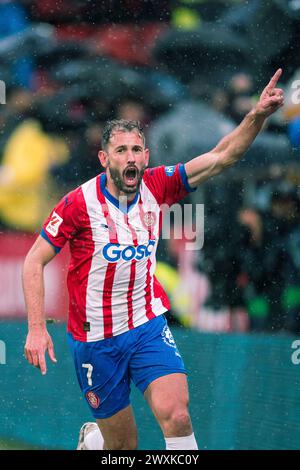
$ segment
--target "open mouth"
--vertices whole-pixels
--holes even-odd
[[[129,167],[127,168],[126,168],[123,175],[124,177],[124,181],[126,185],[131,186],[136,185],[137,183],[138,172],[136,167]]]

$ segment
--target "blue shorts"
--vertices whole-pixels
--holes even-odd
[[[159,377],[174,373],[186,373],[185,367],[173,337],[169,329],[164,315],[160,315],[138,327],[111,338],[93,342],[81,342],[73,339],[72,335],[68,332],[68,337],[75,365],[78,381],[94,417],[102,419],[110,417],[130,404],[130,387],[131,379],[143,394],[150,383]]]

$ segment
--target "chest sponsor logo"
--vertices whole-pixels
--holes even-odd
[[[149,240],[148,245],[142,245],[134,246],[130,245],[123,247],[117,243],[109,243],[105,245],[102,252],[105,259],[110,262],[117,262],[120,260],[130,261],[134,259],[139,260],[150,256],[153,250],[155,244],[155,240]]]
[[[54,211],[48,224],[46,227],[46,231],[53,236],[57,236],[59,227],[63,221],[63,218],[61,217]]]

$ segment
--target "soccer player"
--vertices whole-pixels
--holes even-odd
[[[69,241],[71,256],[68,277],[69,301],[68,337],[80,386],[96,422],[86,424],[81,428],[79,449],[137,449],[137,432],[130,401],[130,384],[132,380],[144,395],[162,430],[166,443],[166,449],[198,449],[188,410],[188,388],[184,364],[163,314],[170,308],[168,298],[155,278],[155,255],[161,224],[161,204],[172,205],[198,186],[203,181],[238,161],[249,147],[263,126],[265,119],[283,105],[283,91],[275,86],[282,72],[279,68],[262,93],[258,102],[234,131],[222,139],[214,149],[183,164],[148,169],[149,152],[146,148],[142,130],[136,121],[109,121],[104,129],[99,159],[106,171],[67,194],[55,207],[26,258],[23,271],[23,284],[28,316],[29,329],[25,347],[25,355],[29,363],[40,368],[42,374],[46,373],[45,351],[56,362],[53,344],[46,328],[44,313],[44,289],[43,268]]]

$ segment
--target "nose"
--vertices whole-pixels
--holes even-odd
[[[127,154],[127,163],[134,163],[135,161],[135,156],[133,151],[129,150]]]

